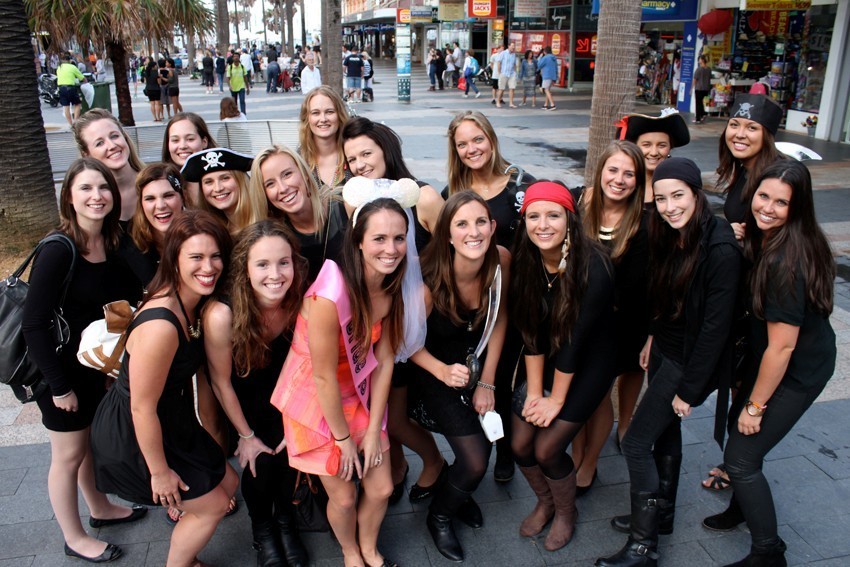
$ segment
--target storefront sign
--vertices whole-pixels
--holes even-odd
[[[519,18],[545,18],[546,14],[546,0],[514,0],[514,17]]]
[[[561,39],[559,34],[554,34],[552,37],[552,44],[551,46],[553,55],[558,56],[560,55],[562,48],[561,43]]]
[[[494,30],[503,31],[504,29],[504,24],[505,24],[504,20],[498,19],[499,20],[494,20],[492,23],[492,29]]]
[[[438,19],[444,22],[451,21],[460,21],[466,19],[465,10],[465,3],[463,0],[455,1],[441,0],[439,4],[438,13]]]
[[[396,22],[402,24],[409,24],[411,21],[411,13],[410,9],[397,9],[397,15]]]
[[[757,32],[761,32],[766,36],[784,36],[788,29],[788,12],[782,11],[740,11],[738,16],[737,35],[743,34],[747,35],[750,39],[754,39]]]
[[[690,112],[691,96],[691,90],[693,82],[693,78],[696,62],[696,43],[698,32],[697,23],[694,21],[685,23],[683,31],[683,39],[681,55],[680,82],[678,92],[676,108],[682,112]]]
[[[539,52],[545,46],[546,34],[542,33],[530,33],[526,35],[526,40],[525,49],[531,49],[535,53]],[[554,46],[553,48],[553,54],[554,52]]]
[[[468,0],[468,16],[471,18],[495,18],[497,14],[496,9],[496,0]]]
[[[410,23],[433,23],[432,8],[429,6],[413,6],[409,9],[410,15]]]
[[[576,56],[580,58],[586,58],[595,56],[597,45],[597,35],[593,32],[579,32],[576,37]],[[561,48],[566,52],[568,50],[566,45]],[[553,54],[555,49],[553,45]]]
[[[780,10],[784,11],[797,10],[808,10],[811,6],[812,0],[746,0],[744,9],[749,10]]]
[[[645,22],[650,21],[678,21],[693,20],[697,19],[698,0],[641,0],[641,21]]]

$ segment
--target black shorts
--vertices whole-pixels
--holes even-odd
[[[78,87],[65,85],[59,87],[59,93],[60,105],[64,107],[66,106],[77,105],[81,104]]]
[[[148,97],[150,102],[156,102],[160,101],[161,97],[161,89],[147,89],[144,90],[144,94]]]
[[[496,90],[498,90],[499,86],[499,79],[497,78],[491,78],[491,87]]]
[[[179,87],[169,87],[168,89],[168,93],[170,97],[179,97],[180,91]]]

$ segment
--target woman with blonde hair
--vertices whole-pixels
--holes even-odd
[[[298,151],[310,169],[314,178],[320,186],[333,188],[343,185],[351,176],[345,161],[342,138],[342,130],[348,118],[348,113],[342,98],[330,87],[323,85],[310,91],[305,97],[300,110],[300,118],[301,122]]]
[[[134,214],[137,204],[135,181],[138,173],[144,166],[135,145],[114,115],[103,109],[91,109],[76,120],[73,127],[74,137],[82,157],[91,157],[103,163],[112,173],[118,185],[121,196],[120,220],[126,223]]]
[[[267,199],[269,216],[281,220],[292,229],[300,243],[301,252],[308,262],[307,282],[313,282],[326,259],[341,261],[342,244],[348,220],[348,216],[342,199],[328,191],[322,191],[302,158],[294,151],[284,146],[274,145],[260,152],[254,160],[249,188],[250,194]]]
[[[618,443],[625,436],[641,388],[644,374],[639,364],[639,355],[648,334],[646,267],[648,260],[648,241],[644,213],[644,158],[639,148],[631,142],[622,140],[610,143],[600,157],[591,188],[586,190],[579,200],[583,228],[587,237],[603,245],[608,251],[615,270],[615,306],[617,321],[614,334],[617,347],[618,400],[619,404]],[[611,431],[614,416],[610,396],[604,399],[585,427],[573,442],[573,458],[577,467],[577,492],[580,496],[590,488],[596,477],[596,467],[600,453]]]
[[[200,183],[202,198],[198,204],[199,209],[209,211],[224,224],[233,235],[247,226],[268,217],[267,201],[260,196],[249,191],[249,179],[247,173],[251,168],[253,157],[225,148],[210,148],[194,154],[188,158],[181,171],[186,181]]]
[[[205,309],[202,317],[207,364],[215,393],[239,437],[236,452],[243,470],[241,488],[249,513],[259,565],[307,566],[308,557],[294,521],[292,499],[296,479],[284,448],[284,433],[281,413],[268,403],[289,350],[292,330],[301,301],[306,266],[292,234],[279,221],[265,220],[244,228],[234,248],[229,274],[229,288]]]

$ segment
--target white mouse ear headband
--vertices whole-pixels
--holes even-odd
[[[357,218],[363,206],[379,198],[390,198],[394,200],[403,208],[409,208],[415,205],[418,201],[420,193],[420,187],[413,179],[403,178],[397,181],[386,179],[373,179],[362,177],[352,177],[344,186],[342,194],[345,202],[355,208],[352,218],[352,227],[356,226]]]

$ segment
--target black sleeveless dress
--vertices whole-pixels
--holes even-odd
[[[417,366],[411,364],[412,370],[408,385],[408,403],[411,416],[421,425],[430,431],[449,436],[461,436],[482,433],[480,422],[471,402],[474,389],[467,390],[451,388],[428,372]],[[477,311],[457,311],[464,323],[458,326],[434,308],[427,320],[427,335],[425,347],[434,357],[447,364],[465,364],[468,353],[478,345],[484,330],[484,321],[472,328]],[[479,359],[483,368],[487,353],[486,348]]]
[[[190,489],[182,493],[183,499],[194,499],[208,493],[220,484],[225,474],[225,457],[221,448],[199,423],[195,415],[192,378],[204,360],[203,341],[187,339],[178,318],[168,308],[151,308],[138,315],[131,325],[129,332],[142,323],[154,320],[167,320],[178,329],[179,345],[173,359],[157,409],[162,431],[163,445],[168,466],[175,471]],[[91,444],[93,449],[96,486],[101,492],[115,494],[128,501],[152,506],[159,505],[152,500],[150,472],[139,447],[130,409],[130,388],[128,372],[130,353],[125,354],[119,377],[99,406],[92,425]]]

